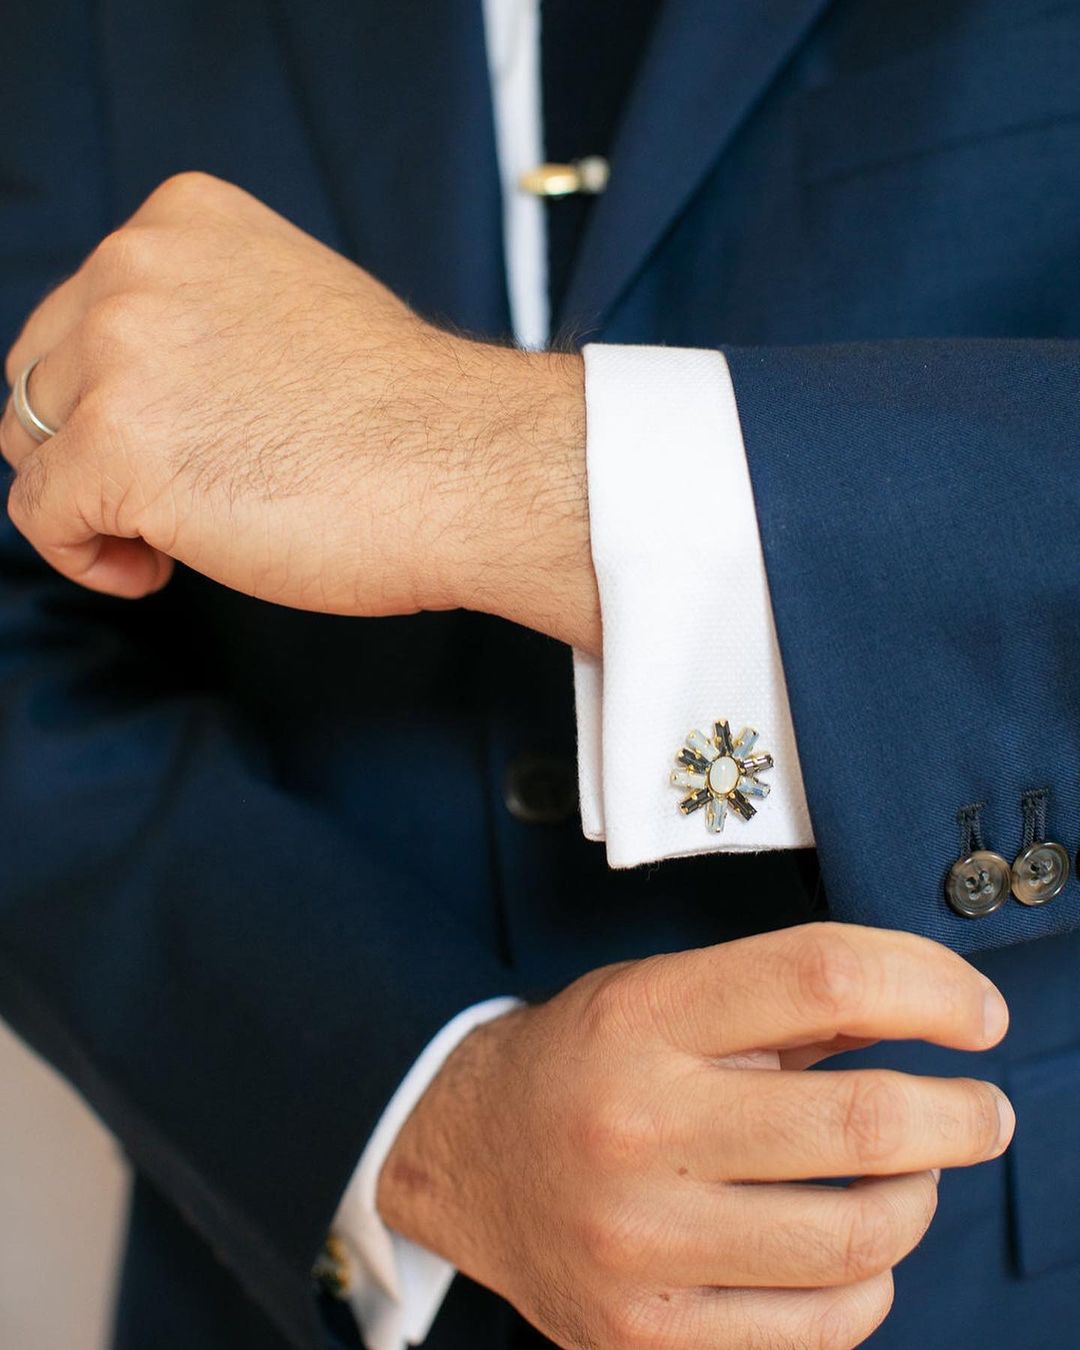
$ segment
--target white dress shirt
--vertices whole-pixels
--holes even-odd
[[[776,638],[751,486],[730,376],[721,353],[685,349],[593,345],[585,348],[589,520],[603,623],[603,659],[574,653],[581,815],[586,836],[606,844],[609,864],[622,868],[685,854],[802,847],[813,842]],[[472,1029],[516,1005],[511,998],[495,997],[455,1017],[425,1049],[384,1111],[337,1212],[333,1230],[355,1261],[348,1297],[368,1350],[402,1350],[425,1339],[456,1271],[449,1263],[388,1230],[374,1204],[380,1170],[403,1123],[451,1052]],[[544,202],[517,187],[521,173],[543,162],[539,0],[485,0],[484,11],[501,180],[509,294],[516,339],[530,349],[545,345],[549,323]],[[676,808],[681,794],[669,782],[675,756],[692,727],[707,733],[719,718],[756,728],[776,764],[766,777],[771,790],[753,820],[729,819],[722,834],[707,833],[701,812],[686,818]],[[679,526],[687,517],[702,523],[692,535]]]

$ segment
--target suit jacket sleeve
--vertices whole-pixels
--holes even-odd
[[[1012,900],[982,919],[962,919],[947,906],[942,882],[960,847],[957,812],[980,802],[986,844],[1011,861],[1021,846],[1021,794],[1049,787],[1047,833],[1074,854],[1080,835],[1080,378],[1080,344],[1068,341],[900,341],[890,343],[726,350],[738,403],[802,769],[832,912],[845,920],[915,930],[966,951],[1024,941],[1080,927],[1080,885],[1075,879],[1046,907],[1027,908]]]
[[[176,594],[133,606],[94,597],[46,573],[6,527],[0,562],[0,1012],[74,1083],[119,1138],[132,1159],[179,1208],[298,1347],[318,1344],[309,1270],[378,1115],[426,1042],[462,1007],[507,988],[508,978],[483,938],[443,919],[438,899],[365,855],[351,834],[315,807],[278,786],[261,750],[214,691],[194,692],[176,649],[194,635],[174,633]]]

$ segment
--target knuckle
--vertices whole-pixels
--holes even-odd
[[[190,170],[177,173],[165,179],[151,194],[153,201],[166,206],[182,206],[188,204],[198,204],[214,194],[219,185],[219,180],[210,175],[198,170]]]
[[[820,1312],[811,1321],[807,1343],[814,1350],[851,1350],[858,1342],[859,1338],[854,1316],[847,1300],[842,1298],[836,1298],[828,1301]]]
[[[660,1144],[661,1126],[649,1105],[628,1099],[626,1092],[616,1084],[594,1089],[578,1113],[574,1143],[580,1155],[593,1168],[603,1175],[621,1175],[629,1172],[639,1176],[650,1166]]]
[[[592,1167],[605,1173],[618,1167],[625,1160],[626,1148],[620,1114],[605,1103],[597,1101],[592,1103],[582,1114],[577,1124],[575,1144],[583,1159]]]
[[[11,484],[8,497],[8,512],[13,524],[21,531],[31,522],[43,503],[47,488],[47,470],[45,462],[40,455],[34,454],[25,459]]]
[[[895,1298],[895,1283],[891,1272],[876,1283],[874,1289],[866,1294],[868,1320],[869,1326],[865,1334],[876,1329],[888,1316],[892,1309]]]
[[[630,1215],[604,1210],[591,1216],[582,1223],[580,1238],[582,1247],[592,1265],[610,1277],[618,1277],[630,1271],[639,1260],[643,1249],[643,1237],[640,1223]]]
[[[987,1085],[976,1080],[962,1080],[966,1107],[963,1125],[967,1136],[966,1142],[973,1157],[983,1157],[996,1150],[1000,1132],[1000,1119],[996,1095]]]
[[[100,482],[105,466],[113,461],[116,453],[128,440],[127,425],[129,420],[123,390],[110,383],[91,387],[82,398],[66,423],[69,434],[66,451],[66,461],[79,469],[82,476]]]
[[[907,1096],[898,1075],[887,1071],[866,1071],[852,1076],[843,1102],[841,1127],[850,1153],[857,1167],[866,1171],[876,1171],[898,1161],[908,1130],[909,1110]]]
[[[880,1198],[864,1192],[856,1194],[844,1227],[842,1252],[840,1265],[844,1283],[857,1283],[890,1268],[898,1258],[899,1241],[895,1211],[892,1206]]]
[[[693,992],[683,974],[677,957],[660,955],[634,961],[609,969],[605,979],[593,990],[592,1026],[625,1047],[629,1043],[648,1041],[658,1037],[667,1045],[686,1036],[693,1003]]]
[[[92,388],[83,396],[70,420],[71,425],[77,427],[80,442],[91,445],[109,437],[118,420],[119,393],[114,385],[102,384]]]
[[[862,1343],[884,1320],[891,1309],[894,1295],[894,1284],[891,1274],[885,1274],[855,1290],[851,1289],[842,1290],[822,1305],[811,1321],[808,1343],[815,1350],[851,1350]]]
[[[628,1033],[632,1035],[640,1017],[640,985],[643,981],[640,966],[648,963],[640,963],[633,965],[616,967],[604,973],[603,978],[597,981],[589,992],[583,1011],[583,1023],[586,1034],[591,1038],[603,1041],[613,1038],[623,1041]]]
[[[90,261],[96,270],[101,270],[110,275],[124,274],[129,256],[129,232],[124,226],[105,235],[93,250]]]
[[[929,1181],[925,1187],[925,1196],[922,1207],[918,1212],[915,1243],[920,1241],[930,1227],[936,1215],[940,1196],[938,1184]]]
[[[863,959],[841,926],[836,924],[820,924],[806,928],[800,937],[795,957],[794,968],[795,990],[801,1004],[813,1013],[838,1021],[857,1012],[863,1005],[866,987],[866,972]]]
[[[941,971],[941,978],[934,981],[934,996],[943,1019],[950,1024],[964,1024],[970,1020],[972,1013],[976,1011],[981,1024],[983,996],[977,990],[974,996],[970,979],[965,978],[952,968],[953,962],[948,960],[953,954],[948,952],[944,963],[939,953],[934,953],[935,963]]]
[[[672,980],[669,962],[662,957],[654,957],[639,962],[632,972],[633,978],[627,982],[633,998],[632,1010],[638,1026],[643,1026],[649,1033],[658,1032],[667,1036],[673,1032],[678,1033],[685,1018],[687,988],[682,980]]]
[[[92,261],[95,268],[103,271],[112,278],[136,278],[151,270],[162,253],[161,242],[157,233],[144,226],[130,224],[121,227],[104,237],[93,252]]]
[[[589,991],[583,1007],[582,1019],[585,1032],[589,1039],[604,1039],[619,1028],[626,1006],[626,997],[620,972],[607,973]]]
[[[84,316],[81,327],[82,350],[92,359],[106,359],[119,349],[127,349],[144,330],[147,320],[145,307],[140,297],[129,292],[122,292],[105,297],[93,305]]]
[[[653,1141],[651,1131],[638,1120],[625,1117],[616,1117],[606,1122],[602,1122],[593,1136],[597,1161],[606,1172],[639,1172],[653,1152]]]
[[[891,1274],[885,1274],[855,1289],[840,1290],[819,1306],[811,1320],[808,1343],[815,1350],[851,1350],[862,1343],[866,1338],[886,1317],[891,1307],[893,1295],[893,1282]]]
[[[606,1308],[602,1313],[599,1328],[603,1345],[624,1350],[656,1350],[675,1345],[673,1320],[669,1304],[658,1304],[658,1300],[641,1297],[623,1297],[617,1305]]]
[[[591,1266],[610,1276],[621,1274],[626,1265],[626,1249],[625,1236],[618,1224],[612,1222],[606,1214],[599,1214],[585,1220],[580,1228],[580,1244]]]

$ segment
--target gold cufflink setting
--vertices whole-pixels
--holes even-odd
[[[750,821],[757,812],[751,799],[764,799],[770,792],[769,784],[760,781],[759,775],[775,766],[773,756],[767,752],[753,753],[760,735],[753,727],[744,727],[732,738],[729,721],[721,720],[714,723],[711,737],[698,730],[690,731],[675,758],[678,767],[670,776],[670,784],[687,792],[677,807],[686,817],[704,808],[706,828],[712,833],[722,833],[729,813],[734,812],[744,821]]]
[[[343,1240],[332,1232],[326,1239],[312,1267],[311,1277],[318,1289],[336,1299],[343,1300],[347,1297],[355,1282],[355,1274],[350,1254]]]
[[[1027,907],[1039,907],[1053,900],[1063,891],[1071,873],[1070,855],[1063,845],[1045,838],[1048,789],[1038,789],[1024,793],[1021,799],[1023,830],[1021,849],[1011,866],[1003,856],[986,847],[981,822],[982,802],[965,806],[958,814],[961,836],[960,857],[951,866],[945,882],[946,900],[955,913],[967,918],[982,918],[999,910],[1011,896]]]

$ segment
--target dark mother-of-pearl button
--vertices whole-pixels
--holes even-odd
[[[993,913],[1004,904],[1010,892],[1011,872],[1009,865],[1002,856],[986,850],[979,850],[953,863],[946,881],[946,897],[953,910],[964,917],[979,918]]]
[[[1020,853],[1013,863],[1011,871],[1011,889],[1017,900],[1028,906],[1040,906],[1052,900],[1059,895],[1065,886],[1070,874],[1070,860],[1066,848],[1052,840],[1034,843]]]

